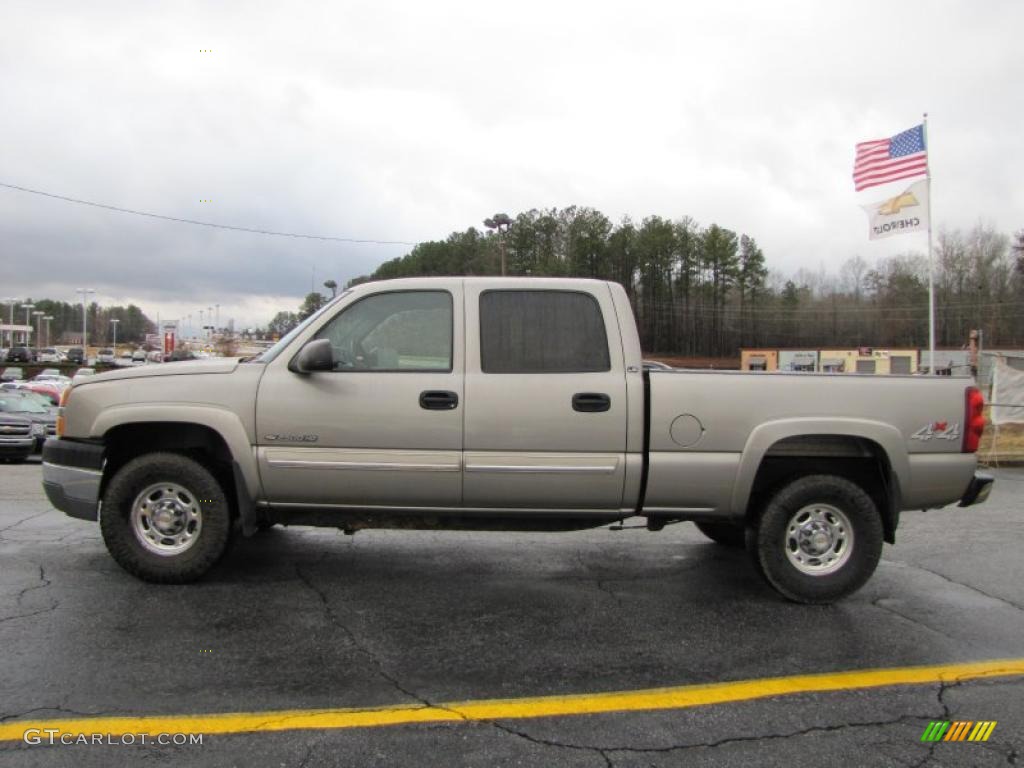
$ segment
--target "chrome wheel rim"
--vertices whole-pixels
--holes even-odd
[[[846,514],[833,505],[816,503],[803,507],[792,516],[787,524],[784,541],[785,551],[790,563],[801,573],[813,576],[830,574],[842,568],[851,556],[854,543],[853,529]]]
[[[186,488],[176,483],[166,482],[151,485],[140,492],[133,503],[131,513],[132,530],[138,541],[147,551],[162,556],[179,555],[193,546],[202,529],[202,513],[199,500]]]

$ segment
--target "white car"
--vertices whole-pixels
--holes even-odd
[[[54,348],[44,348],[39,351],[37,361],[40,363],[59,363],[64,360],[58,350]]]
[[[114,364],[116,359],[114,350],[110,348],[102,348],[98,350],[96,358],[98,363]]]

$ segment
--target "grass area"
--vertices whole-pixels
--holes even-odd
[[[989,458],[998,460],[1017,459],[1024,459],[1024,424],[1002,424],[998,430],[998,437],[996,437],[996,428],[989,422],[991,409],[986,408],[986,426],[980,444],[978,454],[979,459],[983,461]]]

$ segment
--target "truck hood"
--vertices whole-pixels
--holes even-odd
[[[133,379],[157,376],[165,376],[199,374],[228,374],[235,371],[240,362],[239,358],[210,358],[200,360],[150,364],[105,372],[88,377],[79,382],[75,382],[74,386],[88,386],[95,383],[126,379]]]

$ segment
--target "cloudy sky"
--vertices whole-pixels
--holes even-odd
[[[1024,4],[1016,1],[962,2],[522,2],[503,4],[433,2],[236,3],[178,2],[5,3],[0,35],[0,182],[163,215],[276,231],[407,242],[442,238],[497,212],[576,204],[596,207],[613,218],[688,215],[755,236],[774,270],[834,268],[856,253],[869,260],[926,246],[921,234],[868,243],[862,203],[885,197],[888,186],[856,194],[850,177],[855,143],[909,129],[928,111],[934,219],[950,229],[986,220],[1008,234],[1024,226],[1022,95]],[[137,302],[152,316],[179,317],[219,302],[222,320],[263,324],[279,309],[294,309],[311,284],[332,277],[341,283],[407,251],[409,246],[360,244],[265,236],[173,223],[83,206],[0,187],[0,295],[72,299],[77,286],[95,287],[101,302]]]

